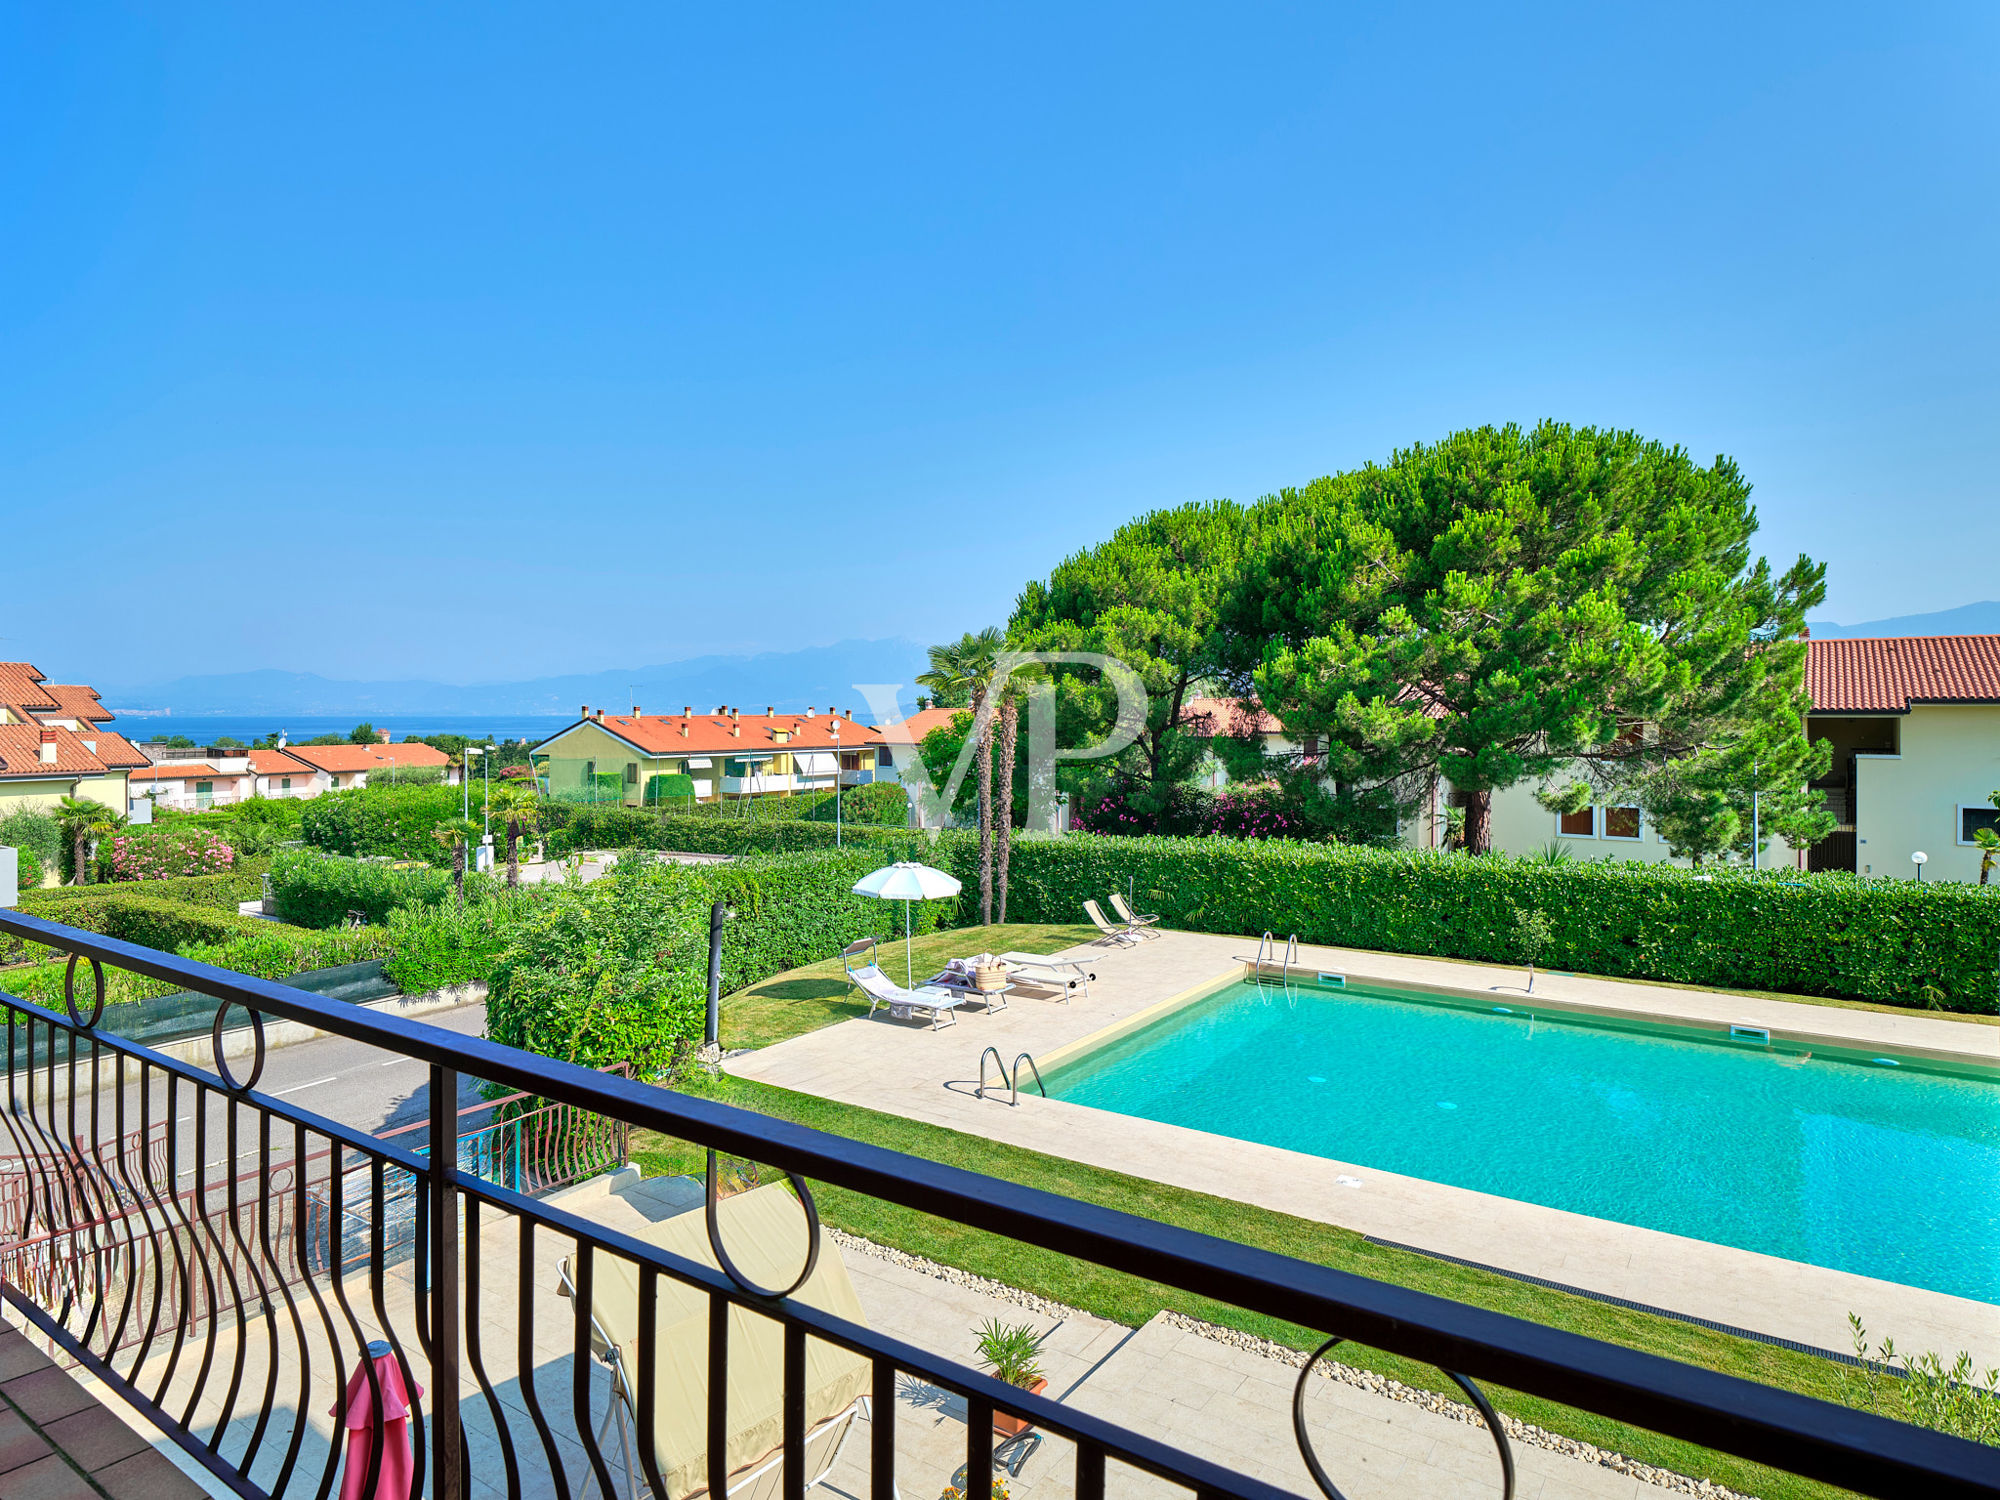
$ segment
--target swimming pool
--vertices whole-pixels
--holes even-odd
[[[1049,1095],[1085,1105],[1985,1301],[2000,1302],[2000,1082],[1978,1070],[1897,1058],[1720,1039],[1715,1033],[1547,1013],[1516,997],[1484,1003],[1371,989],[1233,985],[1058,1066],[1047,1077]]]

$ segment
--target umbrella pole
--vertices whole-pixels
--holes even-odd
[[[905,903],[906,919],[906,988],[913,988],[913,975],[911,949],[911,907],[907,899]]]

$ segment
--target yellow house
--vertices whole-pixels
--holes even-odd
[[[535,747],[530,756],[547,795],[564,800],[597,800],[631,806],[652,805],[673,799],[662,778],[687,776],[697,800],[710,801],[823,790],[862,784],[890,774],[877,760],[882,733],[835,710],[783,715],[768,707],[764,715],[745,714],[730,705],[702,715],[685,706],[680,715],[646,715],[636,705],[630,715],[613,715],[584,706],[580,719]]]
[[[47,684],[38,669],[27,663],[0,663],[0,814],[23,808],[46,810],[68,795],[89,798],[121,812],[127,810],[127,774],[148,765],[147,759],[127,738],[105,727],[115,717],[104,709],[95,691],[87,686]]]

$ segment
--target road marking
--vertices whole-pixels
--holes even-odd
[[[281,1097],[325,1084],[337,1081],[338,1074],[295,1086],[290,1088],[272,1093],[268,1097]]]

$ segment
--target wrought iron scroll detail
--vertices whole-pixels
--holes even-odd
[[[1292,1405],[1293,1426],[1296,1444],[1314,1481],[1329,1500],[1348,1500],[1324,1468],[1311,1441],[1305,1418],[1305,1395],[1314,1367],[1344,1340],[1340,1335],[1328,1339],[1306,1360],[1295,1383]],[[1445,1374],[1464,1392],[1483,1420],[1495,1442],[1502,1468],[1502,1500],[1513,1500],[1516,1480],[1516,1470],[1510,1442],[1500,1418],[1488,1399],[1475,1383],[1460,1373],[1444,1369]]]
[[[65,967],[64,980],[64,1000],[69,1016],[79,1030],[92,1031],[101,1019],[106,1003],[106,982],[104,970],[100,961],[93,957],[87,960],[92,972],[94,991],[94,1003],[87,1019],[78,1012],[74,994],[76,970],[82,955],[71,952]]]
[[[724,1244],[719,1224],[718,1152],[708,1149],[705,1176],[705,1221],[708,1238],[720,1267],[740,1289],[752,1297],[775,1302],[792,1296],[810,1279],[816,1267],[820,1248],[820,1223],[814,1199],[805,1180],[789,1170],[786,1175],[798,1196],[806,1218],[808,1238],[804,1265],[797,1277],[783,1289],[766,1289],[747,1277],[733,1261]]]

